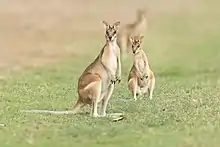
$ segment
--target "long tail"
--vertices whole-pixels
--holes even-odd
[[[20,112],[31,113],[41,113],[54,114],[75,114],[74,111],[59,111],[45,110],[20,110]]]
[[[20,112],[31,113],[40,113],[55,114],[74,114],[78,113],[79,110],[84,106],[86,105],[84,103],[79,100],[78,99],[73,108],[73,110],[61,111],[46,110],[20,110]]]

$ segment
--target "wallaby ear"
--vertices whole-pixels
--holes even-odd
[[[109,25],[106,21],[102,21],[106,28],[110,27],[109,26]]]
[[[144,35],[140,36],[140,40],[143,40],[144,36],[142,36]]]
[[[118,29],[120,24],[120,21],[118,21],[114,23],[113,26]]]
[[[140,42],[142,43],[144,36],[140,36]]]
[[[114,23],[115,24],[113,25],[118,27],[120,25],[120,21],[118,21]]]
[[[133,43],[134,39],[135,38],[131,37],[129,38],[131,43]]]

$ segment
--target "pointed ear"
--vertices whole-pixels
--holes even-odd
[[[118,29],[120,24],[120,21],[118,21],[114,23],[113,26]]]
[[[110,27],[109,26],[109,25],[106,21],[102,21],[106,28]]]
[[[140,41],[142,44],[144,36],[140,36]]]
[[[114,23],[115,24],[113,25],[118,27],[120,25],[120,21],[118,21]]]
[[[135,38],[131,37],[129,38],[131,43],[133,43],[134,39]]]

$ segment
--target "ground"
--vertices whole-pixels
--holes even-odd
[[[51,0],[34,0],[30,1],[22,0],[0,1],[0,52],[0,109],[0,123],[6,124],[6,127],[0,126],[0,146],[7,146],[75,146],[79,145],[102,146],[118,146],[185,147],[195,147],[218,146],[220,134],[220,107],[219,91],[220,83],[220,53],[219,49],[220,43],[220,12],[218,7],[220,3],[216,0],[191,0],[179,1],[175,0],[139,1],[126,0],[116,1],[117,0],[98,2],[89,1]],[[80,114],[72,116],[24,114],[19,112],[20,109],[55,109],[60,110],[71,109],[73,103],[77,97],[77,79],[85,68],[96,56],[104,44],[104,28],[101,20],[112,22],[119,20],[124,24],[133,21],[136,9],[140,7],[148,7],[148,14],[149,26],[145,38],[143,47],[148,56],[151,67],[156,76],[156,88],[152,100],[148,99],[133,101],[127,87],[127,76],[132,63],[132,58],[125,59],[122,64],[123,77],[121,83],[117,85],[108,107],[108,113],[117,112],[125,112],[125,120],[118,122],[113,122],[108,119],[101,118],[93,119],[87,115]],[[88,112],[90,107],[86,107],[82,112]],[[131,100],[126,102],[120,100],[121,98]]]

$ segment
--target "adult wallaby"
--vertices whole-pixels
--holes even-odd
[[[25,112],[43,113],[60,114],[74,114],[78,112],[82,107],[88,104],[92,106],[91,112],[91,116],[93,117],[106,116],[106,110],[108,102],[113,92],[116,82],[121,82],[121,67],[120,50],[116,42],[117,38],[117,32],[119,28],[120,21],[115,22],[113,25],[109,24],[105,21],[103,21],[105,28],[105,34],[106,42],[104,46],[99,54],[96,58],[85,70],[79,78],[78,83],[78,98],[76,102],[72,111],[60,111],[38,110],[22,110]],[[98,103],[101,102],[101,110],[99,115],[98,113]]]
[[[135,100],[137,100],[137,95],[149,93],[149,98],[152,99],[153,92],[155,87],[155,78],[154,74],[149,65],[149,63],[146,55],[144,51],[141,47],[142,41],[144,37],[145,36],[135,36],[130,38],[132,45],[132,51],[134,59],[132,68],[131,69],[128,78],[128,87],[131,92],[134,99]]]

